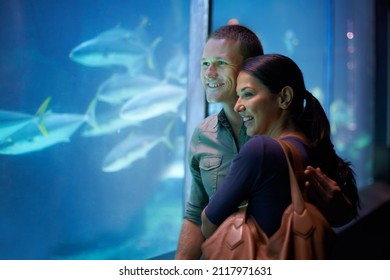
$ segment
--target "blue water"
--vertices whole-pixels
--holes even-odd
[[[182,218],[183,177],[184,161],[184,120],[177,114],[168,113],[138,124],[117,129],[112,133],[95,137],[83,137],[82,132],[91,126],[86,121],[71,135],[68,142],[60,142],[40,149],[19,154],[0,154],[0,259],[147,259],[175,250]],[[179,53],[187,55],[189,1],[88,1],[0,1],[0,42],[0,109],[34,115],[47,96],[52,98],[43,119],[48,127],[50,114],[77,114],[84,115],[95,96],[100,85],[114,74],[123,74],[127,69],[120,65],[110,65],[91,67],[76,62],[69,58],[70,51],[80,44],[116,27],[133,30],[146,18],[147,23],[142,30],[142,45],[152,44],[158,36],[162,39],[154,51],[154,68],[141,67],[135,75],[146,74],[163,80],[167,72],[164,67]],[[145,157],[137,159],[131,165],[112,172],[104,172],[101,164],[111,150],[130,135],[139,138],[151,133],[156,139],[167,133],[171,146],[161,142],[148,151]],[[108,118],[100,112],[111,113],[121,105],[113,105],[98,101],[96,110],[98,122]],[[172,79],[171,83],[185,87],[185,82]],[[3,140],[2,144],[17,139],[14,135]],[[151,141],[145,140],[137,149],[145,148]],[[143,60],[134,65],[145,65]],[[38,136],[42,136],[33,123]],[[165,131],[170,123],[170,131]],[[175,172],[168,172],[173,167]]]

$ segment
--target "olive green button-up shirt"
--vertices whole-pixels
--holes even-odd
[[[244,126],[241,127],[237,143],[234,138],[232,128],[226,117],[223,108],[220,112],[212,115],[203,120],[194,131],[190,144],[188,155],[188,160],[190,169],[192,176],[192,181],[190,193],[185,212],[185,218],[197,224],[201,224],[201,213],[212,197],[228,172],[232,161],[238,153],[240,149],[249,138],[246,134],[246,130]]]

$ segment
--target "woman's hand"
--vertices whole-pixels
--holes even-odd
[[[304,172],[307,180],[305,183],[306,193],[310,201],[320,208],[332,226],[337,227],[344,225],[353,219],[353,211],[352,204],[335,181],[326,176],[321,170],[320,168],[313,168],[312,166],[308,166]]]

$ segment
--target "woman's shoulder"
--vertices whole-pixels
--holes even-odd
[[[250,145],[268,145],[275,146],[279,145],[277,140],[271,137],[263,135],[254,135],[248,140],[247,144]]]
[[[266,155],[271,155],[275,153],[275,151],[279,152],[282,151],[281,147],[277,140],[268,136],[260,135],[255,135],[250,138],[246,144],[242,147],[243,152],[255,155],[262,154],[263,156]]]
[[[305,164],[308,164],[311,152],[311,150],[307,142],[303,139],[299,137],[293,136],[287,136],[280,139],[281,140],[287,141],[293,144],[293,145],[298,151],[301,157],[301,158]]]
[[[301,145],[308,146],[307,143],[308,142],[300,137],[294,136],[286,136],[279,139],[282,140],[288,141],[292,143],[297,145]]]
[[[272,156],[279,155],[279,156],[283,154],[283,150],[278,140],[268,136],[260,135],[255,135],[249,139],[242,149],[242,153],[249,154],[267,156]],[[298,150],[303,158],[306,159],[309,153],[309,147],[305,141],[301,138],[292,136],[288,136],[279,140],[283,140],[288,141],[294,145]]]

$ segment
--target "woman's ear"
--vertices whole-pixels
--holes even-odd
[[[294,95],[293,89],[289,86],[285,86],[281,91],[279,97],[279,104],[280,108],[285,109],[286,109],[291,105]]]

